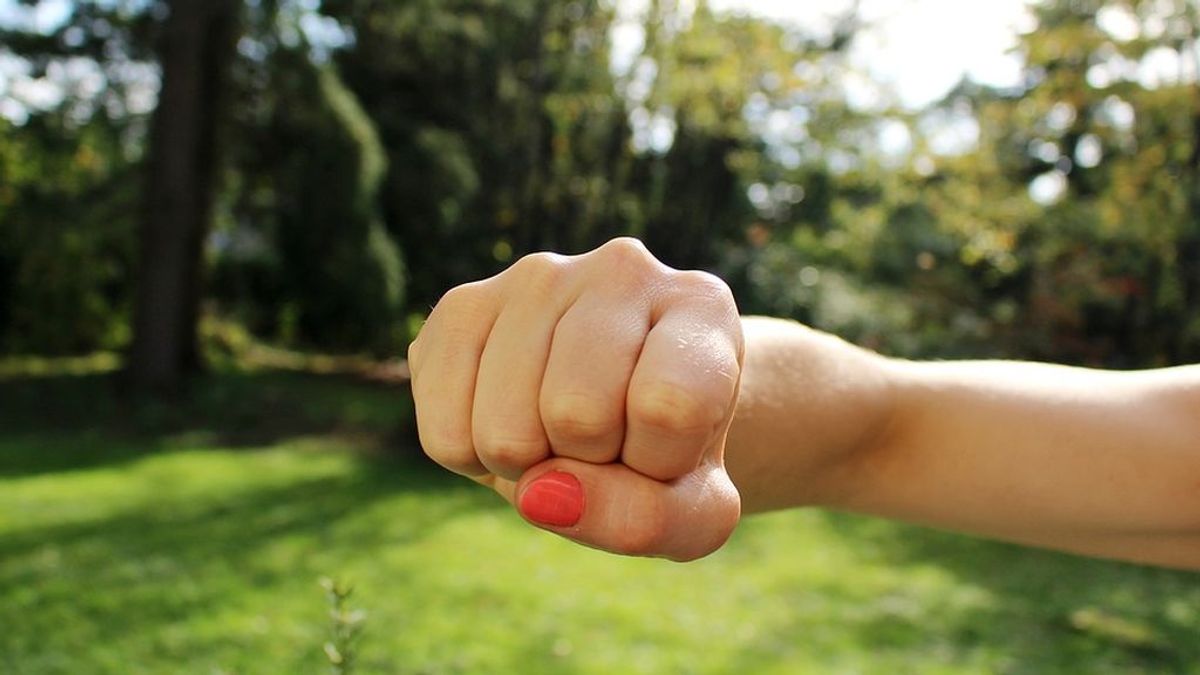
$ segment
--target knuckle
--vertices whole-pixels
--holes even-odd
[[[451,320],[471,316],[481,311],[490,300],[487,290],[486,282],[473,282],[455,287],[446,292],[439,301],[431,314],[427,323],[431,322],[437,314],[438,319],[450,318]]]
[[[548,433],[557,439],[568,441],[588,442],[601,440],[610,434],[621,425],[620,410],[614,411],[612,406],[593,396],[582,394],[560,394],[548,398],[543,403],[543,423]]]
[[[465,284],[451,288],[445,293],[439,301],[436,309],[441,309],[444,311],[458,308],[463,305],[471,304],[471,301],[476,292],[476,287],[470,284]]]
[[[473,343],[479,339],[479,332],[484,323],[492,321],[496,311],[497,298],[492,286],[486,282],[475,282],[456,287],[444,294],[428,317],[417,338],[409,348],[409,361],[417,364],[418,370],[429,360],[431,368],[448,365],[446,358],[464,345]],[[446,345],[453,345],[455,349],[446,350]]]
[[[418,345],[419,340],[415,340],[408,345],[406,360],[409,362],[410,371],[414,370],[418,367],[421,349]]]
[[[509,269],[509,277],[515,277],[519,284],[543,288],[553,286],[560,282],[568,267],[569,261],[565,256],[548,252],[539,252],[524,256]]]
[[[621,278],[641,282],[660,274],[664,273],[665,268],[653,255],[640,240],[629,237],[621,237],[608,242],[595,251],[597,261],[607,270],[614,273],[619,272]]]
[[[673,283],[683,292],[689,295],[706,297],[716,301],[733,305],[734,299],[731,289],[726,282],[716,275],[707,272],[696,270],[687,270],[674,273]]]
[[[598,250],[610,256],[632,260],[641,261],[655,259],[642,241],[632,237],[617,237],[602,245]]]
[[[523,469],[540,461],[549,454],[546,439],[526,437],[502,437],[492,436],[485,439],[476,439],[476,447],[480,457],[485,465],[503,467],[509,469]]]
[[[684,476],[695,469],[700,462],[699,452],[684,451],[678,448],[671,452],[660,453],[651,457],[630,457],[624,461],[629,465],[635,467],[637,471],[657,481],[668,482]],[[697,442],[695,447],[699,448],[701,444]]]
[[[549,267],[559,266],[565,261],[565,257],[560,254],[544,251],[524,255],[514,266],[514,268],[524,270],[536,270]]]
[[[631,422],[666,432],[678,434],[693,434],[710,431],[720,420],[723,413],[707,403],[694,393],[676,384],[660,382],[633,387],[629,393],[628,414]]]
[[[457,442],[453,439],[447,437],[434,435],[419,426],[418,431],[420,442],[423,450],[428,457],[436,463],[453,472],[465,475],[470,475],[479,473],[480,464],[474,450],[469,443]]]
[[[441,466],[454,473],[465,476],[475,476],[487,473],[476,457],[473,455],[466,455],[456,456],[450,459],[438,462]]]

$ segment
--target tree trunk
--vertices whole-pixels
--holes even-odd
[[[154,119],[148,159],[144,217],[140,239],[140,270],[136,299],[133,345],[129,355],[130,384],[141,390],[175,389],[186,375],[200,368],[197,333],[200,300],[203,245],[211,222],[217,175],[217,132],[229,68],[236,44],[237,0],[172,0],[161,47],[162,87]]]

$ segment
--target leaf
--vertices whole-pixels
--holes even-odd
[[[344,662],[344,657],[335,645],[329,641],[324,644],[324,651],[331,664],[336,665],[342,665]]]
[[[1117,616],[1098,608],[1087,607],[1073,611],[1069,617],[1070,626],[1077,631],[1123,647],[1144,650],[1161,650],[1166,648],[1166,644],[1151,626],[1138,621]]]

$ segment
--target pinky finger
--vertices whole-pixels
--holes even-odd
[[[470,285],[454,289],[438,304],[422,331],[410,365],[413,377],[412,386],[419,438],[424,451],[437,463],[454,472],[470,477],[488,473],[478,458],[472,440],[471,420],[476,378],[482,353],[495,319],[494,303],[490,301],[486,287]]]

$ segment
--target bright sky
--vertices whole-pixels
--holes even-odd
[[[891,86],[906,106],[917,107],[937,99],[947,92],[966,74],[980,82],[996,85],[1012,85],[1018,83],[1019,63],[1007,53],[1015,43],[1018,32],[1031,26],[1026,0],[861,0],[860,11],[869,28],[855,41],[851,58],[877,81]],[[820,31],[830,26],[830,19],[849,6],[852,0],[710,0],[711,7],[719,10],[748,12]],[[637,49],[641,38],[635,30],[617,32],[615,48],[619,60],[623,50]],[[645,0],[617,0],[626,15],[637,13],[646,4]]]
[[[967,73],[976,81],[997,85],[1015,84],[1019,71],[1015,59],[1005,53],[1013,46],[1018,29],[1030,26],[1025,0],[860,0],[861,15],[870,26],[853,45],[852,60],[877,81],[891,86],[906,106],[917,107],[941,97]],[[716,10],[745,11],[783,21],[794,22],[807,29],[822,30],[830,25],[830,18],[847,8],[853,0],[709,0]],[[71,5],[70,0],[45,0],[31,18],[35,25],[45,30],[59,22]],[[640,47],[640,31],[630,25],[615,32],[616,60],[631,59]],[[12,20],[14,16],[31,15],[18,9],[14,0],[0,0],[0,19]],[[647,0],[615,0],[625,16],[632,16],[647,5]]]

